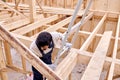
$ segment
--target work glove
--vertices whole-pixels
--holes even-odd
[[[72,44],[70,43],[66,43],[65,45],[69,50],[71,48]]]
[[[49,67],[53,70],[57,69],[56,68],[56,65],[54,64],[48,64]]]

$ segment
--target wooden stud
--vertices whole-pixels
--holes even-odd
[[[5,60],[4,59],[3,54],[2,41],[0,39],[0,68],[2,69],[6,68]],[[1,76],[1,79],[4,80],[8,80],[7,73],[3,71],[4,72],[0,72]]]
[[[2,4],[10,9],[20,15],[24,17],[26,17],[26,16],[16,10],[12,8],[4,2],[1,0],[0,0],[0,4],[1,2]]]
[[[30,13],[30,21],[32,24],[35,20],[36,12],[36,6],[35,8],[36,4],[35,6],[36,2],[35,0],[29,0]]]
[[[115,60],[117,56],[117,52],[118,42],[119,33],[120,31],[119,32],[120,28],[120,16],[119,14],[118,22],[116,30],[115,43],[114,43],[113,56],[112,55],[113,61],[111,65],[109,73],[108,80],[113,80],[113,76],[115,65],[114,59]]]
[[[86,70],[85,69],[85,73],[84,73],[82,78],[80,79],[83,80],[99,80],[102,70],[105,59],[109,45],[112,34],[112,32],[108,31],[110,32],[105,32],[103,36],[98,45],[98,46],[95,51],[93,56],[90,61]],[[91,73],[92,71],[92,75]]]
[[[15,9],[18,10],[18,6],[21,0],[19,0],[15,2],[16,6],[15,4]],[[14,14],[14,12],[12,12],[11,16],[15,15]]]
[[[4,44],[4,48],[5,50],[6,60],[8,65],[13,65],[12,58],[10,50],[10,46],[5,40]]]

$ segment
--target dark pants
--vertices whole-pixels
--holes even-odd
[[[43,75],[39,72],[32,66],[33,76],[33,80],[43,80]]]

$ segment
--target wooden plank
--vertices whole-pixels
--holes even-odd
[[[58,14],[71,15],[73,15],[74,9],[70,9],[60,8],[53,7],[43,6],[42,7],[44,11],[44,13]],[[84,12],[84,10],[79,10],[78,14],[76,15],[81,16],[82,16]],[[28,8],[29,6],[24,4],[20,4],[19,7],[24,8]],[[10,3],[6,3],[9,4],[11,6],[15,6],[15,4]],[[39,6],[36,6],[37,10],[39,10]]]
[[[11,33],[12,35],[16,37],[25,45],[29,48],[31,43],[34,39],[32,39],[29,37],[24,36],[22,35]]]
[[[6,68],[5,60],[4,59],[3,54],[2,41],[0,39],[0,68],[2,69]],[[4,80],[8,80],[7,73],[5,72],[1,72],[0,70],[1,79]]]
[[[107,13],[106,13],[98,24],[95,28],[94,30],[88,38],[84,43],[80,49],[82,52],[82,50],[86,50],[93,39],[96,34],[99,30],[104,22],[107,16]]]
[[[36,9],[35,4],[36,6],[36,0],[29,0],[29,4],[30,16],[30,21],[32,24],[35,20],[36,13]]]
[[[104,32],[104,35],[101,39],[95,51],[93,56],[90,61],[87,68],[84,73],[82,78],[80,79],[83,80],[99,80],[101,74],[105,59],[109,45],[112,34],[112,32],[110,31],[106,32]]]
[[[22,43],[12,35],[6,30],[1,26],[0,27],[0,34],[3,39],[7,41],[8,41],[9,44],[13,46],[11,47],[14,47],[19,53],[21,55],[27,60],[28,60],[29,63],[33,65],[36,69],[46,77],[51,80],[61,80],[61,78],[56,74],[55,73],[52,69],[51,69],[43,62],[30,50]]]
[[[63,80],[66,80],[69,76],[69,75],[75,66],[77,62],[77,53],[73,50],[74,51],[71,50],[70,52],[63,60],[57,67],[55,71],[57,75],[58,74],[61,78],[62,77]]]
[[[13,65],[12,58],[10,50],[10,48],[9,44],[5,41],[4,43],[4,47],[6,58],[6,63],[9,65]]]
[[[113,61],[111,65],[108,77],[108,80],[113,80],[114,71],[115,65],[114,59],[115,60],[117,56],[117,52],[118,42],[119,34],[120,30],[119,32],[120,28],[120,16],[119,14],[118,22],[116,30],[115,43],[114,43],[113,56],[112,54]]]
[[[12,23],[11,23],[4,25],[7,30],[12,30],[17,28],[21,28],[19,27],[29,24],[30,22],[28,18],[23,18],[25,19],[21,19]],[[36,20],[42,18],[44,16],[41,15],[39,15],[35,17]]]
[[[45,18],[41,20],[31,24],[27,26],[21,28],[11,32],[15,33],[20,34],[22,35],[27,33],[31,31],[41,27],[41,26],[51,22],[58,19],[58,16],[56,15],[50,17],[46,18]]]
[[[53,32],[62,27],[69,23],[72,17],[73,16],[69,17],[59,22],[54,25],[49,27],[50,28],[45,29],[45,31],[52,32]]]
[[[72,17],[69,17],[53,25],[48,27],[48,28],[44,30],[42,31],[53,32],[60,28],[69,23]],[[37,37],[39,33],[38,33],[34,35],[30,38],[34,38],[33,39]]]

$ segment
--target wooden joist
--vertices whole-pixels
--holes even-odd
[[[120,28],[120,16],[119,14],[118,22],[116,30],[115,43],[114,43],[113,56],[112,54],[113,62],[112,61],[110,69],[109,73],[108,80],[113,80],[114,71],[115,67],[115,63],[114,60],[115,60],[117,56],[117,52],[118,42],[119,34],[120,30],[119,32]]]
[[[58,29],[63,27],[64,26],[69,23],[72,17],[69,17],[53,25],[48,27],[47,29],[43,30],[44,31],[50,32],[54,32]],[[39,33],[34,35],[30,38],[36,38],[37,37]]]
[[[51,7],[43,6],[42,7],[44,11],[44,13],[57,14],[71,15],[73,15],[74,9],[70,9],[60,8]],[[17,7],[20,7],[24,9],[25,7],[25,9],[29,9],[29,6],[24,4],[21,4]],[[80,16],[82,16],[84,12],[84,10],[80,10],[77,15]],[[11,6],[15,6],[15,4],[11,3],[6,3]],[[38,10],[40,10],[38,5],[37,7],[36,5],[36,10],[40,11]]]
[[[99,80],[103,67],[105,59],[109,45],[112,34],[112,33],[110,30],[109,32],[105,32],[103,37],[101,39],[93,55],[93,56],[90,61],[86,70],[85,71],[85,72],[81,80]]]
[[[8,41],[9,44],[13,46],[11,47],[13,47],[27,60],[40,72],[46,77],[49,79],[56,80],[61,80],[61,78],[56,74],[54,74],[56,73],[52,71],[54,70],[52,70],[43,62],[33,53],[32,52],[32,51],[28,49],[25,45],[18,40],[6,30],[2,27],[4,26],[0,26],[0,34],[3,39],[7,41]]]
[[[107,13],[106,13],[98,24],[95,28],[94,30],[84,43],[80,49],[80,51],[85,50],[86,50],[93,39],[95,35],[99,30],[103,24],[107,16]]]
[[[58,19],[58,16],[56,15],[52,16],[49,16],[51,17],[45,18],[43,19],[38,21],[26,26],[21,28],[14,31],[13,32],[13,33],[20,34],[22,35],[27,33],[31,31],[41,27],[41,26],[56,20]]]

